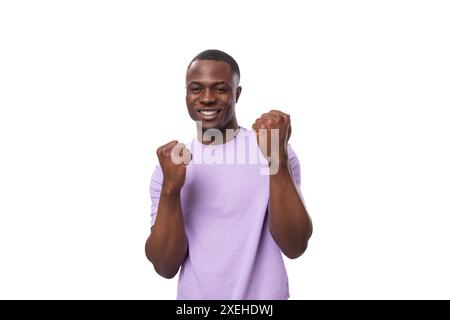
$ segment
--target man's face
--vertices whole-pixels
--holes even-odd
[[[225,62],[210,60],[195,60],[191,65],[186,75],[186,103],[190,117],[195,121],[202,121],[202,129],[208,129],[212,128],[221,129],[235,129],[233,124],[236,123],[235,116],[235,105],[238,101],[241,89],[238,85],[238,77],[233,73],[230,65]]]

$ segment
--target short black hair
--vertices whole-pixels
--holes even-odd
[[[240,70],[238,65],[234,58],[228,54],[222,51],[215,49],[211,49],[201,52],[194,57],[189,64],[187,70],[191,67],[192,63],[197,60],[208,60],[221,61],[225,62],[231,66],[233,73],[237,75],[239,80],[240,76]]]

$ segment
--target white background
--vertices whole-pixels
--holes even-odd
[[[302,191],[315,228],[308,250],[299,260],[287,261],[292,299],[413,299],[450,298],[449,114],[450,102],[450,7],[448,1],[275,1],[202,1],[1,1],[0,6],[0,298],[175,299],[177,280],[160,279],[144,256],[144,244],[150,229],[149,180],[156,161],[155,148],[173,139],[189,141],[196,131],[184,104],[184,71],[192,56],[205,49],[218,48],[234,56],[241,66],[243,93],[237,108],[238,123],[248,128],[258,116],[274,107],[291,114],[293,125],[292,144],[302,163]]]

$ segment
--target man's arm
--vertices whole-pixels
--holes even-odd
[[[185,231],[181,207],[180,195],[180,191],[185,182],[186,166],[184,163],[172,163],[171,154],[174,148],[177,144],[177,141],[173,141],[157,149],[157,153],[161,166],[164,175],[157,212],[157,217],[145,245],[145,252],[148,259],[152,262],[157,273],[166,278],[173,278],[186,258],[188,250],[188,243]],[[190,151],[183,149],[184,156]]]
[[[157,273],[166,278],[173,278],[186,258],[188,246],[181,209],[180,192],[169,188],[165,187],[163,182],[159,203],[156,222],[152,228],[151,233],[146,242],[145,249],[147,258],[152,262]]]
[[[307,247],[308,241],[312,234],[312,223],[294,183],[294,182],[287,159],[281,162],[277,173],[270,176],[270,191],[269,214],[269,227],[273,238],[285,255],[293,260],[303,254]]]
[[[277,110],[272,110],[268,113],[265,113],[259,118],[255,122],[252,127],[256,132],[259,147],[270,163],[270,190],[269,213],[269,226],[272,237],[286,256],[292,259],[299,257],[307,248],[308,241],[312,234],[312,223],[302,201],[293,179],[288,157],[287,144],[291,133],[290,120],[289,115]],[[273,129],[275,134],[271,134]]]

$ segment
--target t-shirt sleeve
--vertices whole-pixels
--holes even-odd
[[[160,165],[156,165],[151,178],[150,186],[151,208],[151,226],[153,226],[155,222],[157,213],[162,185],[163,177],[162,169],[161,169]]]
[[[300,191],[301,180],[301,176],[300,163],[298,158],[296,154],[292,148],[290,144],[289,143],[287,147],[288,153],[288,157],[292,175],[293,175],[294,181],[299,191]]]

